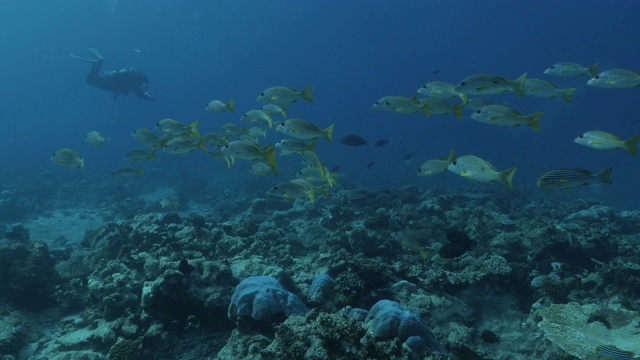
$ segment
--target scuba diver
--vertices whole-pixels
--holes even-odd
[[[100,53],[96,49],[88,48],[87,50],[94,55],[97,59],[89,59],[71,54],[71,57],[85,61],[91,64],[91,69],[87,75],[86,82],[90,85],[102,89],[110,91],[114,93],[114,101],[121,94],[127,94],[132,91],[138,98],[145,100],[156,100],[156,96],[151,96],[148,92],[149,77],[133,67],[128,67],[115,71],[111,71],[100,74],[101,67],[104,60]]]

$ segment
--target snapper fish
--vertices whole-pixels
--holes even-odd
[[[247,140],[237,140],[231,142],[220,149],[223,152],[227,154],[234,159],[240,159],[250,161],[264,161],[272,166],[274,174],[278,175],[277,166],[275,159],[275,155],[276,151],[274,146],[270,143],[263,147],[253,141]]]
[[[185,124],[173,119],[167,118],[162,120],[156,124],[156,129],[166,135],[173,137],[178,137],[184,135],[195,138],[200,138],[200,135],[198,131],[198,119],[190,124]]]
[[[473,120],[493,125],[517,127],[521,125],[526,125],[537,131],[539,130],[539,119],[542,117],[543,113],[539,112],[529,115],[524,115],[516,110],[500,105],[488,105],[474,112],[471,116]]]
[[[142,171],[141,167],[135,168],[135,169],[130,167],[126,167],[124,168],[120,168],[116,170],[112,173],[112,176],[122,178],[126,178],[138,175],[143,175],[143,171]]]
[[[269,129],[273,127],[273,121],[270,113],[260,109],[255,109],[247,112],[242,116],[241,121],[249,122],[255,125],[268,125]]]
[[[221,147],[227,144],[228,144],[229,141],[227,136],[218,133],[212,132],[202,135],[202,139],[203,137],[205,143],[216,147]]]
[[[296,175],[297,178],[303,179],[312,183],[321,183],[326,181],[329,187],[333,187],[338,184],[337,177],[338,176],[337,172],[330,172],[326,165],[321,168],[311,167],[306,167],[299,171]]]
[[[512,91],[524,98],[525,94],[527,73],[525,73],[513,81],[499,75],[487,74],[478,74],[470,76],[461,81],[455,88],[457,92],[469,95],[489,95],[506,93]]]
[[[638,140],[640,139],[640,135],[636,135],[626,140],[623,140],[619,137],[613,134],[598,130],[591,131],[588,131],[580,135],[574,139],[574,142],[592,148],[602,150],[614,150],[623,149],[634,155],[637,155]]]
[[[227,163],[229,169],[233,164],[234,162],[234,158],[229,155],[221,150],[222,149],[212,149],[208,151],[208,155],[215,160],[224,161]]]
[[[221,128],[222,132],[229,137],[242,135],[248,133],[248,126],[241,127],[241,126],[231,123],[225,123]]]
[[[544,71],[544,74],[555,76],[566,77],[578,77],[586,75],[590,77],[594,77],[597,73],[598,62],[588,67],[582,65],[577,63],[569,62],[560,62],[552,65]]]
[[[448,103],[444,100],[436,98],[422,98],[418,99],[419,103],[427,103],[429,110],[431,114],[436,114],[445,115],[452,114],[461,120],[462,117],[462,112],[465,106],[462,104],[452,104]]]
[[[172,139],[166,143],[162,150],[164,152],[169,154],[173,154],[182,155],[193,152],[198,149],[208,152],[204,142],[204,138],[201,137],[195,142],[188,139],[180,138],[176,138]]]
[[[526,95],[536,97],[551,98],[560,97],[565,101],[571,103],[572,101],[572,95],[576,90],[576,88],[560,89],[554,84],[540,79],[530,78],[526,80]]]
[[[434,81],[426,84],[419,88],[417,92],[423,95],[434,98],[442,99],[459,98],[465,103],[469,100],[467,94],[457,92],[455,89],[456,85],[444,82],[438,81]]]
[[[298,153],[301,153],[308,150],[315,153],[315,148],[316,140],[312,140],[311,142],[306,142],[301,140],[295,139],[285,139],[278,141],[274,146],[283,150],[290,151]]]
[[[51,159],[54,162],[64,167],[80,169],[84,171],[84,160],[78,153],[73,150],[69,148],[62,148],[57,150],[52,154]]]
[[[270,196],[274,196],[283,198],[288,201],[292,201],[296,199],[303,198],[308,198],[313,204],[315,197],[315,187],[311,186],[309,190],[306,186],[300,184],[295,182],[284,182],[276,185],[271,188],[266,194]]]
[[[280,106],[276,104],[267,104],[261,107],[261,109],[269,114],[272,118],[275,116],[287,117],[288,109],[288,105]]]
[[[537,185],[542,188],[557,189],[568,189],[579,186],[584,186],[599,182],[607,184],[611,184],[611,175],[612,169],[609,168],[592,175],[591,171],[584,169],[556,169],[543,174],[537,182]]]
[[[267,134],[267,130],[259,127],[252,127],[248,129],[248,133],[247,135],[256,140],[262,138],[266,138]]]
[[[303,99],[311,103],[315,102],[312,96],[313,87],[310,83],[307,87],[300,91],[290,87],[278,86],[274,86],[266,89],[257,97],[256,101],[261,103],[272,104],[285,104],[295,102],[299,99]]]
[[[269,164],[265,162],[260,161],[253,164],[250,168],[250,172],[257,175],[264,176],[268,175],[273,174],[277,176],[278,174],[274,173],[274,167]]]
[[[171,208],[174,210],[172,211],[177,211],[178,205],[179,205],[178,201],[170,198],[165,197],[159,200],[159,202],[160,204],[163,209],[167,208]]]
[[[321,138],[325,138],[330,143],[332,143],[332,135],[334,128],[334,124],[322,130],[316,125],[301,119],[289,119],[280,123],[276,128],[277,131],[300,140],[305,140]]]
[[[144,145],[149,147],[153,149],[161,149],[165,145],[169,138],[163,138],[159,137],[154,133],[150,130],[144,128],[140,128],[132,131],[132,136],[137,140]]]
[[[389,111],[404,114],[422,113],[430,117],[429,104],[428,102],[419,103],[417,95],[411,98],[408,98],[400,96],[386,96],[381,98],[372,105],[372,109],[376,110]]]
[[[87,133],[84,140],[94,147],[104,146],[106,143],[107,139],[103,136],[97,131],[91,131]]]
[[[430,247],[424,246],[419,242],[413,234],[407,231],[400,231],[398,232],[392,232],[391,237],[401,245],[403,249],[420,254],[423,259],[428,259],[430,253],[432,249]]]
[[[586,83],[591,86],[603,88],[629,88],[640,87],[640,72],[622,69],[611,69],[597,74]]]
[[[219,113],[227,111],[227,110],[233,113],[235,110],[234,103],[234,99],[230,99],[229,101],[225,103],[225,102],[218,100],[211,100],[205,108],[206,111],[211,112],[219,112]]]
[[[154,149],[135,149],[126,153],[126,156],[127,160],[135,162],[147,161],[156,159],[156,150]]]
[[[464,105],[464,109],[466,110],[470,110],[475,111],[481,109],[482,107],[496,104],[492,101],[487,99],[479,98],[470,98]],[[506,106],[506,103],[502,105]]]
[[[428,160],[423,163],[418,170],[418,176],[428,176],[437,174],[446,171],[449,164],[450,164],[456,159],[456,155],[453,149],[452,149],[448,158],[441,158]]]
[[[512,179],[516,171],[515,167],[502,171],[497,171],[495,167],[487,161],[472,155],[466,155],[457,158],[447,166],[448,170],[465,178],[473,182],[483,182],[493,184],[491,183],[499,182],[510,190],[513,191]]]

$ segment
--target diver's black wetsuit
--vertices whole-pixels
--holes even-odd
[[[111,71],[100,74],[103,59],[99,59],[95,61],[91,61],[91,69],[87,76],[86,82],[90,85],[98,88],[110,91],[114,93],[114,100],[121,94],[127,94],[132,91],[138,98],[145,100],[156,100],[156,96],[151,96],[147,91],[149,81],[149,77],[135,68],[131,67],[124,68],[116,71]]]

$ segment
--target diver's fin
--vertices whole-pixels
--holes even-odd
[[[102,56],[97,49],[93,48],[87,48],[87,50],[91,53],[99,60],[103,60],[103,58]]]
[[[85,58],[72,54],[70,54],[70,57],[77,59],[79,59],[86,62],[91,63],[96,63],[100,61],[101,60],[93,59],[89,59]]]

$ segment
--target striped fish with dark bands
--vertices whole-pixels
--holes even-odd
[[[558,169],[550,171],[541,176],[537,183],[539,187],[543,188],[566,189],[572,188],[578,186],[590,185],[591,183],[600,182],[608,184],[612,183],[610,176],[613,169],[609,168],[592,175],[591,171],[584,169]]]
[[[595,349],[595,353],[601,356],[605,359],[618,360],[629,360],[636,359],[633,352],[621,350],[614,346],[610,345],[600,345]]]

